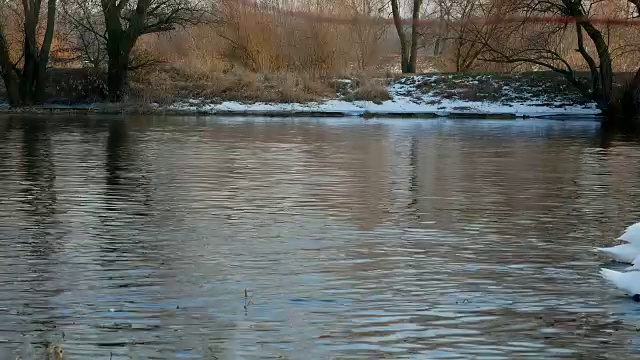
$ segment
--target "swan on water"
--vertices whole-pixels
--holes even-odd
[[[623,272],[602,268],[600,271],[601,276],[619,289],[632,296],[635,301],[640,301],[640,271]]]
[[[631,262],[632,266],[627,267],[623,270],[627,271],[640,270],[640,256],[638,256]]]
[[[627,227],[625,231],[621,236],[616,239],[618,240],[625,241],[625,242],[639,246],[640,246],[640,222]]]
[[[640,247],[630,243],[622,244],[610,247],[602,248],[595,248],[595,250],[603,253],[609,256],[614,260],[618,262],[627,263],[631,264],[640,254]]]
[[[606,254],[618,261],[632,264],[632,266],[626,268],[624,272],[604,268],[600,269],[600,274],[604,279],[612,284],[617,288],[632,296],[634,301],[640,302],[640,221],[626,228],[623,234],[616,239],[626,243],[606,248],[596,248],[596,250]]]
[[[627,243],[610,247],[602,248],[595,248],[595,250],[606,254],[615,260],[619,262],[632,264],[636,258],[640,257],[640,223],[635,223],[634,225],[628,226],[623,234],[615,240],[623,241]],[[640,259],[639,261],[638,269],[640,269]]]

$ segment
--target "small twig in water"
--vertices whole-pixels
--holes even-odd
[[[253,304],[249,297],[248,290],[246,287],[244,290],[244,305],[245,313],[249,305]]]

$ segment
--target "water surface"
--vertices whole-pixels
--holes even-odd
[[[594,245],[611,244],[624,227],[639,220],[640,150],[637,143],[617,140],[602,145],[596,122],[436,120],[278,119],[125,117],[0,117],[0,358],[14,359],[18,351],[40,351],[49,343],[62,344],[66,359],[380,359],[461,359],[619,357],[636,355],[640,349],[640,305],[614,291],[596,275],[601,266],[618,267],[591,252]]]

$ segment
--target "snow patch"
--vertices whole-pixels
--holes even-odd
[[[429,93],[424,93],[419,87],[429,82],[437,86],[437,82],[440,75],[422,75],[403,78],[391,84],[387,88],[392,98],[379,104],[371,101],[348,101],[337,99],[328,99],[319,102],[303,103],[243,103],[235,101],[227,101],[220,103],[216,103],[193,99],[179,102],[169,106],[167,110],[202,112],[211,114],[228,112],[247,113],[286,113],[290,112],[311,113],[341,113],[345,115],[358,116],[367,114],[378,115],[392,114],[397,115],[414,115],[427,114],[439,116],[446,116],[455,114],[502,115],[510,115],[518,117],[531,117],[553,115],[597,115],[601,113],[594,104],[582,105],[537,98],[523,91],[520,95],[512,86],[504,86],[503,93],[506,98],[518,93],[518,101],[507,101],[503,99],[496,101],[474,101],[451,99]],[[480,75],[474,78],[469,78],[462,82],[466,84],[475,83],[486,76]],[[449,89],[448,93],[461,91],[463,89]],[[339,79],[340,82],[348,82],[344,79]]]
[[[256,112],[322,112],[333,113],[337,112],[355,116],[366,114],[435,114],[441,116],[446,116],[452,114],[510,114],[522,117],[530,117],[561,114],[597,115],[601,112],[593,105],[584,106],[578,105],[565,105],[556,103],[551,106],[534,105],[526,102],[501,104],[493,102],[477,102],[442,99],[433,99],[434,104],[417,102],[413,99],[404,97],[395,97],[394,99],[377,104],[370,101],[355,101],[351,102],[340,100],[329,100],[317,103],[286,103],[282,104],[276,103],[259,103],[245,104],[233,101],[226,101],[219,104],[207,104],[183,102],[176,103],[168,107],[169,110],[187,111],[211,113],[224,112],[245,112],[249,113]]]

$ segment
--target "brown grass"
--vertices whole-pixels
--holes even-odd
[[[361,82],[360,84],[356,89],[345,96],[344,99],[350,101],[371,101],[378,104],[391,99],[392,98],[386,86],[380,82],[368,80],[369,81]]]
[[[160,67],[149,71],[137,73],[131,80],[130,100],[148,103],[168,103],[187,98],[214,100],[232,100],[250,102],[306,102],[319,100],[325,97],[335,97],[335,90],[330,87],[328,83],[319,78],[314,78],[293,73],[261,74],[239,69],[222,72],[205,73],[176,67]]]
[[[351,77],[362,70],[355,65],[358,55],[349,41],[351,29],[348,25],[330,26],[319,20],[299,19],[276,12],[223,0],[219,9],[220,21],[215,24],[203,24],[189,29],[145,37],[136,45],[139,50],[153,53],[164,65],[131,74],[129,99],[135,101],[165,103],[187,98],[272,102],[307,102],[335,96],[341,85],[331,80],[341,76]],[[355,96],[379,99],[386,99],[383,88],[371,84],[359,91]],[[387,73],[389,58],[366,61],[372,73]],[[373,54],[380,49],[382,40],[376,40],[368,46]]]

